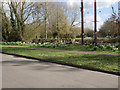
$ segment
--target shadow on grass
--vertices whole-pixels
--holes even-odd
[[[19,51],[21,53],[25,54],[25,56],[33,57],[37,58],[42,59],[42,56],[38,54],[42,54],[47,55],[47,54],[50,56],[44,56],[45,60],[48,60],[50,62],[58,62],[56,63],[63,62],[69,64],[78,65],[86,66],[89,67],[96,68],[100,69],[113,71],[118,72],[119,70],[118,65],[120,65],[119,62],[120,56],[103,55],[99,55],[87,54],[83,54],[67,53],[69,54],[65,53],[63,53],[66,55],[62,56],[63,54],[61,55],[57,55],[62,53],[54,52],[55,51],[48,53],[48,51],[44,52],[45,50],[41,52],[38,51],[40,50],[33,50],[21,48],[11,48],[7,49],[9,48],[4,48],[5,53],[7,51],[14,53],[18,54],[16,53]],[[31,61],[29,64],[26,62],[21,62],[23,63],[19,62],[23,65],[28,65],[31,63],[33,64]],[[36,67],[37,70],[39,70],[42,68]],[[43,59],[42,61],[44,61]],[[66,65],[65,63],[64,65]],[[69,65],[71,66],[73,65]]]
[[[104,70],[112,71],[119,72],[120,71],[119,66],[120,68],[120,61],[119,63],[120,57],[115,56],[101,55],[86,55],[86,54],[79,57],[80,56],[73,56],[59,57],[60,58],[56,57],[48,58],[46,59],[50,61],[55,61],[69,63],[75,65],[88,66],[86,67],[96,68]]]

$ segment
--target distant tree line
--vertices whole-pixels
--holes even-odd
[[[74,23],[79,17],[78,18],[78,13],[79,13],[76,7],[73,8],[67,7],[66,6],[64,3],[60,3],[58,4],[54,2],[39,2],[35,3],[31,2],[10,2],[6,3],[2,3],[3,7],[2,8],[2,40],[5,41],[20,41],[31,40],[35,38],[70,38],[74,37],[75,33],[74,29],[76,29]],[[7,5],[9,9],[6,11],[4,4],[8,4]],[[78,30],[76,30],[78,35],[80,33],[80,29]]]
[[[73,38],[80,37],[81,33],[80,27],[77,27],[77,25],[81,22],[79,22],[76,24],[75,24],[80,18],[79,14],[80,12],[78,7],[72,7],[72,8],[65,5],[67,4],[63,3],[47,2],[6,2],[8,3],[3,2],[2,5],[2,7],[0,11],[2,14],[2,31],[0,34],[2,34],[2,40],[5,41],[32,41],[32,39],[43,38],[57,38]],[[114,37],[118,35],[117,34],[116,22],[108,20],[102,25],[98,34],[99,34],[99,36],[105,37],[109,35]],[[93,37],[94,33],[93,35],[94,31],[88,28],[85,28],[85,36],[89,37]],[[8,9],[7,11],[6,9],[6,4]],[[113,19],[116,20],[116,18]]]

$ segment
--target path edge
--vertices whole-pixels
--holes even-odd
[[[90,67],[79,65],[72,64],[58,61],[56,62],[57,61],[52,61],[44,59],[45,60],[42,59],[33,57],[21,55],[9,53],[4,52],[0,52],[0,53],[14,56],[19,57],[30,59],[33,59],[38,60],[44,62],[48,62],[62,65],[71,66],[72,67],[84,69],[94,71],[100,72],[104,73],[111,74],[115,75],[120,76],[120,72],[116,72],[105,70],[100,69],[96,68]],[[118,68],[119,68],[119,67],[118,66]]]

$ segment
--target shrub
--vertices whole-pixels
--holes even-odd
[[[118,39],[115,38],[111,39],[104,38],[100,39],[97,39],[97,43],[110,44],[110,43],[113,44],[118,43]],[[94,43],[94,39],[84,39],[84,43],[87,45],[92,44]],[[81,39],[75,39],[75,42],[79,42],[80,45],[81,43]]]
[[[99,48],[96,46],[94,46],[93,49],[95,51]]]

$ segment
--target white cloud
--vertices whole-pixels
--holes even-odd
[[[120,1],[118,0],[97,0],[97,9],[107,8],[112,7],[110,6],[116,3]],[[88,9],[88,10],[93,8],[94,4],[94,2],[92,0],[90,3],[90,0],[87,2],[87,0],[85,0],[86,2],[85,3],[85,7],[84,8]]]
[[[9,13],[11,12],[9,12],[10,10],[10,9],[8,5],[8,2],[6,1],[3,2],[3,6],[4,12],[5,12],[7,17],[9,17]]]
[[[108,8],[112,6],[112,5],[116,3],[117,2],[100,2],[96,5],[98,5],[97,9]]]
[[[85,20],[85,28],[89,28],[94,30],[94,15],[90,14],[92,15],[87,16],[89,15],[85,15],[84,22]],[[102,24],[103,26],[103,22],[100,16],[101,15],[97,15],[97,22],[98,20],[97,25],[97,29],[98,31],[101,26]]]
[[[88,28],[93,29],[93,15],[85,15],[84,22],[85,20],[85,28]]]
[[[110,7],[114,4],[120,1],[118,0],[96,0],[97,2],[97,9],[109,8]],[[81,5],[80,1],[82,0],[68,0],[67,3],[67,5],[71,7],[72,8],[77,7],[78,9]],[[94,8],[94,0],[84,0],[84,8],[85,10],[89,10]]]
[[[85,15],[84,20],[84,28],[89,28],[93,30],[94,30],[94,15],[90,14],[92,15]],[[102,26],[104,22],[101,18],[100,15],[97,15],[97,22],[98,20],[97,25],[97,30],[99,30],[101,26],[101,24]],[[75,21],[73,25],[76,25],[76,27],[81,27],[81,23],[80,23],[76,21],[76,23]],[[80,22],[81,22],[81,21],[80,20]],[[78,25],[78,23],[79,23],[79,24]]]
[[[76,26],[74,27],[80,27],[80,23],[76,21],[77,22],[75,22],[72,24]]]
[[[9,11],[9,7],[7,3],[8,2],[4,2],[3,4],[3,8],[5,11]]]

